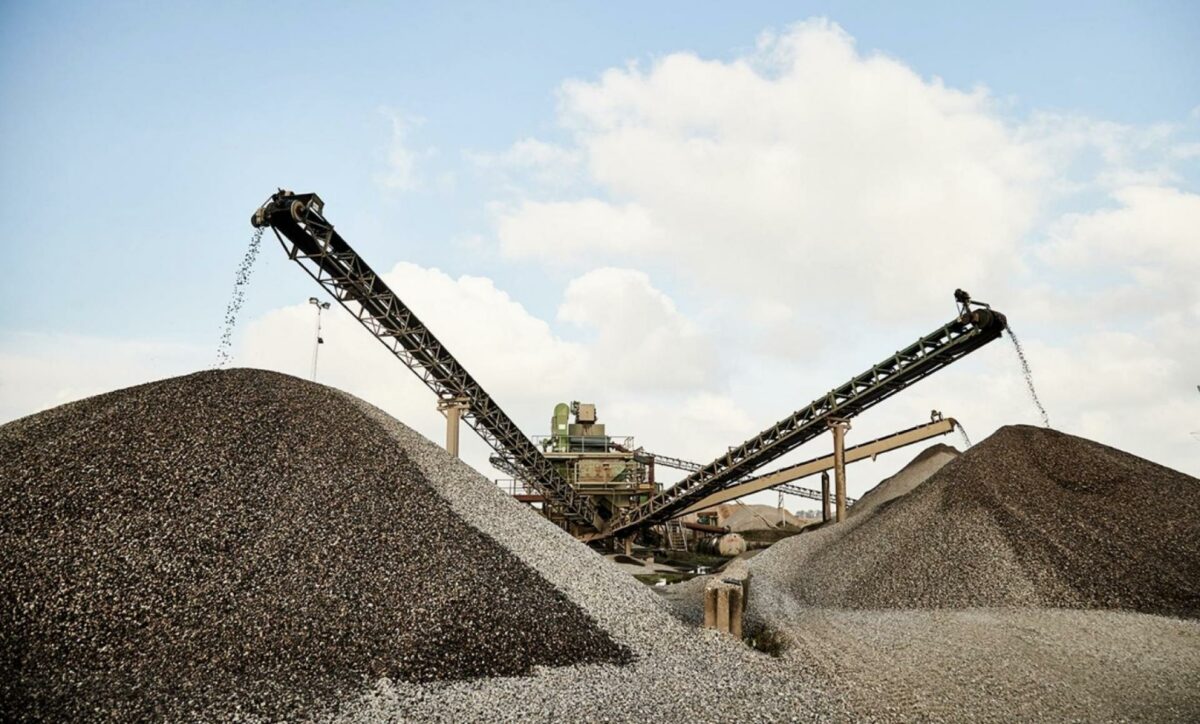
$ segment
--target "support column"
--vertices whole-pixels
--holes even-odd
[[[836,522],[841,522],[845,519],[846,509],[845,447],[844,442],[845,432],[851,428],[848,420],[834,419],[828,422],[834,438],[834,462],[836,497]]]
[[[822,522],[827,522],[832,516],[832,511],[830,493],[830,478],[827,470],[821,472],[822,509]]]
[[[459,457],[459,436],[461,415],[469,407],[465,398],[456,398],[445,400],[439,400],[438,409],[446,418],[447,423],[446,432],[446,451],[454,457]]]

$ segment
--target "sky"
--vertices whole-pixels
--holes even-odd
[[[0,423],[107,390],[212,367],[234,274],[250,236],[249,215],[277,187],[320,193],[330,219],[530,435],[542,434],[557,401],[593,401],[612,434],[632,435],[648,449],[705,462],[951,319],[956,286],[1004,311],[1021,340],[1053,426],[1200,476],[1200,10],[1195,3],[479,3],[0,3],[0,239],[8,267],[0,292]],[[1010,343],[1001,339],[855,420],[849,445],[919,423],[935,408],[957,418],[976,442],[1004,424],[1039,423]],[[306,299],[319,291],[267,236],[235,337],[234,364],[309,376],[315,319]],[[444,426],[428,390],[336,308],[326,315],[318,380],[361,396],[438,441]],[[850,493],[860,494],[916,453],[910,449],[850,468]],[[466,434],[463,457],[493,478],[484,444]],[[787,458],[797,460],[828,452],[824,436]]]

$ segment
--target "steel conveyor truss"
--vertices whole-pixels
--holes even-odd
[[[737,483],[740,479],[826,431],[830,422],[851,418],[998,338],[1007,325],[1004,315],[989,308],[971,308],[969,296],[959,290],[956,294],[960,304],[960,315],[954,320],[896,353],[723,455],[641,505],[627,510],[606,529],[605,534],[623,534],[670,519],[703,497]]]
[[[772,489],[799,497],[820,501],[824,500],[823,492],[789,484],[781,484]],[[858,500],[847,496],[846,501],[848,505],[854,504]]]
[[[316,194],[295,194],[282,190],[270,197],[251,219],[258,228],[269,226],[274,230],[286,252],[443,401],[464,400],[468,406],[461,416],[511,468],[532,484],[571,523],[586,529],[598,529],[604,524],[589,501],[576,493],[532,442],[417,317],[352,248],[323,216],[323,204]]]

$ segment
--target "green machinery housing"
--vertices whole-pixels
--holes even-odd
[[[579,494],[586,497],[605,518],[643,503],[659,491],[654,481],[653,460],[638,450],[632,437],[614,437],[607,434],[604,424],[598,421],[595,404],[574,402],[557,404],[552,415],[549,436],[535,437],[535,441],[556,471]],[[542,512],[553,520],[560,516],[553,506],[543,501]]]

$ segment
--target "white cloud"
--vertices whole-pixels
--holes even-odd
[[[504,212],[496,224],[503,250],[517,257],[554,259],[614,259],[631,254],[644,261],[668,259],[698,279],[752,299],[794,302],[798,293],[812,300],[854,289],[842,299],[892,316],[927,307],[957,286],[977,286],[1015,269],[1010,247],[1030,230],[1038,212],[1037,183],[1052,173],[1040,156],[993,112],[991,100],[983,91],[961,92],[922,78],[895,59],[860,55],[845,32],[827,22],[810,22],[762,43],[754,56],[727,62],[704,60],[688,53],[668,54],[646,72],[634,67],[606,71],[597,82],[570,81],[562,89],[562,123],[573,131],[591,177],[609,196],[546,204],[529,200]]]
[[[660,229],[645,209],[635,204],[615,205],[594,198],[568,202],[545,202],[525,201],[515,208],[500,211],[497,222],[497,234],[504,251],[514,257],[533,257],[556,262],[578,265],[579,261],[616,253],[642,253],[662,247],[666,240],[665,232]]]
[[[0,423],[38,412],[45,409],[116,389],[189,372],[215,363],[216,334],[211,347],[206,348],[175,342],[148,340],[125,340],[69,334],[39,333],[16,333],[5,335],[0,350]]]
[[[568,283],[557,319],[596,331],[596,338],[589,348],[592,374],[608,386],[626,390],[707,389],[713,384],[715,350],[697,325],[680,313],[671,299],[653,286],[645,273],[630,269],[598,268]]]
[[[1138,185],[1122,188],[1111,194],[1119,207],[1066,215],[1050,229],[1051,242],[1042,255],[1053,263],[1066,266],[1098,266],[1113,265],[1129,270],[1128,264],[1138,268],[1156,268],[1171,272],[1173,277],[1194,282],[1200,277],[1200,195],[1166,187]],[[1192,283],[1193,290],[1200,286]]]
[[[582,151],[530,138],[524,138],[500,153],[477,152],[464,152],[465,158],[484,171],[495,174],[514,192],[525,192],[527,185],[551,190],[568,188],[577,181],[583,158]]]
[[[1183,123],[1128,125],[1057,111],[1014,120],[984,89],[958,90],[914,72],[897,59],[859,51],[848,34],[827,21],[812,21],[761,39],[754,53],[725,62],[674,52],[644,68],[631,64],[562,85],[559,122],[575,141],[567,149],[582,154],[576,197],[540,198],[535,191],[498,207],[496,233],[502,252],[528,262],[587,269],[600,265],[670,269],[700,297],[725,313],[706,332],[721,341],[716,381],[739,394],[760,428],[940,321],[951,289],[962,286],[999,305],[1020,330],[1055,425],[1191,471],[1200,472],[1195,442],[1185,434],[1200,425],[1193,380],[1200,349],[1192,340],[1200,312],[1197,195],[1185,189],[1177,164],[1192,156]],[[990,348],[856,422],[856,435],[871,436],[913,424],[935,407],[959,416],[979,439],[1001,424],[1037,421],[1011,353]]]
[[[416,149],[412,147],[410,138],[412,130],[423,123],[423,119],[386,109],[384,113],[388,119],[391,127],[391,136],[385,156],[386,170],[375,175],[376,182],[386,190],[399,192],[416,190],[424,184],[418,167],[421,159],[430,157],[437,152],[433,148]],[[437,180],[437,186],[442,189],[453,183],[452,177],[442,173]]]

